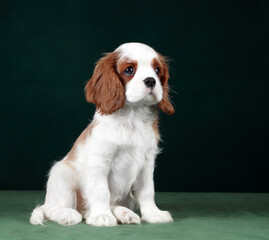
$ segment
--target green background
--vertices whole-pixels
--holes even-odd
[[[169,210],[172,214],[174,221],[173,223],[159,224],[149,224],[144,222],[140,225],[132,225],[126,224],[113,227],[96,227],[87,225],[83,222],[74,226],[64,227],[54,222],[49,221],[44,223],[46,226],[34,226],[29,223],[30,214],[36,204],[44,201],[44,192],[34,191],[0,191],[0,225],[5,227],[1,227],[0,236],[0,240],[45,240],[49,239],[66,240],[122,240],[184,240],[268,240],[269,232],[269,194],[257,193],[169,193],[156,193],[156,203],[162,209]]]
[[[170,84],[174,91],[172,98],[176,108],[176,114],[172,116],[161,115],[161,131],[163,138],[163,153],[158,157],[155,178],[156,191],[210,191],[269,192],[268,109],[269,94],[268,73],[268,36],[269,22],[267,1],[168,1],[35,1],[18,1],[0,1],[0,111],[0,189],[23,190],[44,189],[47,173],[53,162],[65,156],[78,136],[87,125],[95,110],[94,106],[86,103],[83,91],[85,82],[90,78],[95,63],[102,53],[112,51],[119,45],[126,42],[135,41],[146,43],[170,58],[171,75]]]

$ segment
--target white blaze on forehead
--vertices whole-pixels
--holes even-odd
[[[131,43],[126,43],[119,46],[115,51],[115,52],[119,52],[119,61],[124,60],[122,59],[126,58],[133,60],[137,60],[139,62],[151,62],[153,58],[158,58],[158,56],[155,50],[147,45],[140,43],[133,42]]]
[[[126,83],[125,89],[125,93],[127,102],[134,104],[151,105],[155,104],[161,101],[163,93],[161,83],[158,75],[153,67],[153,60],[154,58],[158,59],[158,53],[152,48],[144,44],[132,42],[133,43],[126,43],[119,46],[115,51],[118,55],[119,58],[118,61],[121,62],[135,61],[137,64],[137,68],[135,69],[135,73],[131,80]],[[154,78],[156,82],[154,89],[149,89],[145,84],[144,80],[149,77]]]

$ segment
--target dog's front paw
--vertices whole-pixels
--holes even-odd
[[[167,211],[163,211],[160,210],[156,211],[148,212],[142,215],[142,221],[148,222],[151,223],[162,223],[173,222],[173,220],[170,213]]]
[[[49,216],[49,219],[58,223],[62,225],[66,225],[68,226],[77,224],[82,221],[82,216],[75,210],[71,208],[56,208],[54,211],[53,210]]]
[[[112,215],[108,215],[104,214],[104,215],[93,216],[89,216],[86,220],[86,223],[90,225],[97,226],[116,226],[117,224],[117,219]]]
[[[131,210],[125,207],[119,206],[118,206],[113,209],[113,213],[117,219],[119,223],[126,224],[140,224],[140,217],[135,213]]]

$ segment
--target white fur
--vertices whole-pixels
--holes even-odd
[[[137,61],[138,65],[135,75],[132,79],[132,81],[128,82],[126,86],[126,98],[128,102],[135,104],[142,104],[140,103],[151,105],[161,101],[163,92],[159,78],[154,70],[151,65],[154,58],[158,59],[157,53],[150,47],[144,44],[138,43],[126,43],[117,48],[115,51],[120,53],[120,61],[124,59],[128,59]],[[146,87],[143,80],[148,77],[153,77],[156,81],[156,85],[153,90],[151,95],[149,95],[150,90]]]
[[[77,146],[75,153],[74,160],[67,163],[67,157],[53,166],[49,175],[45,203],[34,210],[30,219],[31,224],[40,224],[47,219],[65,225],[71,225],[79,223],[84,216],[87,224],[98,226],[113,226],[119,223],[128,223],[140,224],[140,217],[131,210],[137,203],[141,210],[142,220],[153,223],[168,222],[173,220],[168,212],[159,210],[154,201],[154,190],[153,175],[155,158],[158,152],[158,140],[152,126],[157,116],[156,103],[162,99],[162,89],[159,79],[151,65],[152,59],[158,55],[153,49],[143,44],[135,43],[129,43],[119,47],[116,51],[120,52],[120,56],[136,60],[138,64],[137,72],[133,78],[126,86],[126,105],[111,115],[102,115],[96,112],[93,121],[97,123],[93,128],[91,134]],[[85,202],[86,211],[80,213],[76,210],[77,200],[75,189],[80,189]],[[156,85],[152,94],[148,93],[143,81],[147,77],[155,77]]]

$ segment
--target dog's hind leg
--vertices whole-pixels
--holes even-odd
[[[46,219],[56,222],[63,225],[73,225],[81,222],[82,218],[81,214],[75,210],[77,206],[77,198],[75,190],[76,186],[76,181],[74,171],[64,160],[63,161],[57,162],[52,168],[50,172],[48,181],[47,186],[47,191],[44,205],[37,207],[33,212],[30,221],[33,224],[41,224]]]

